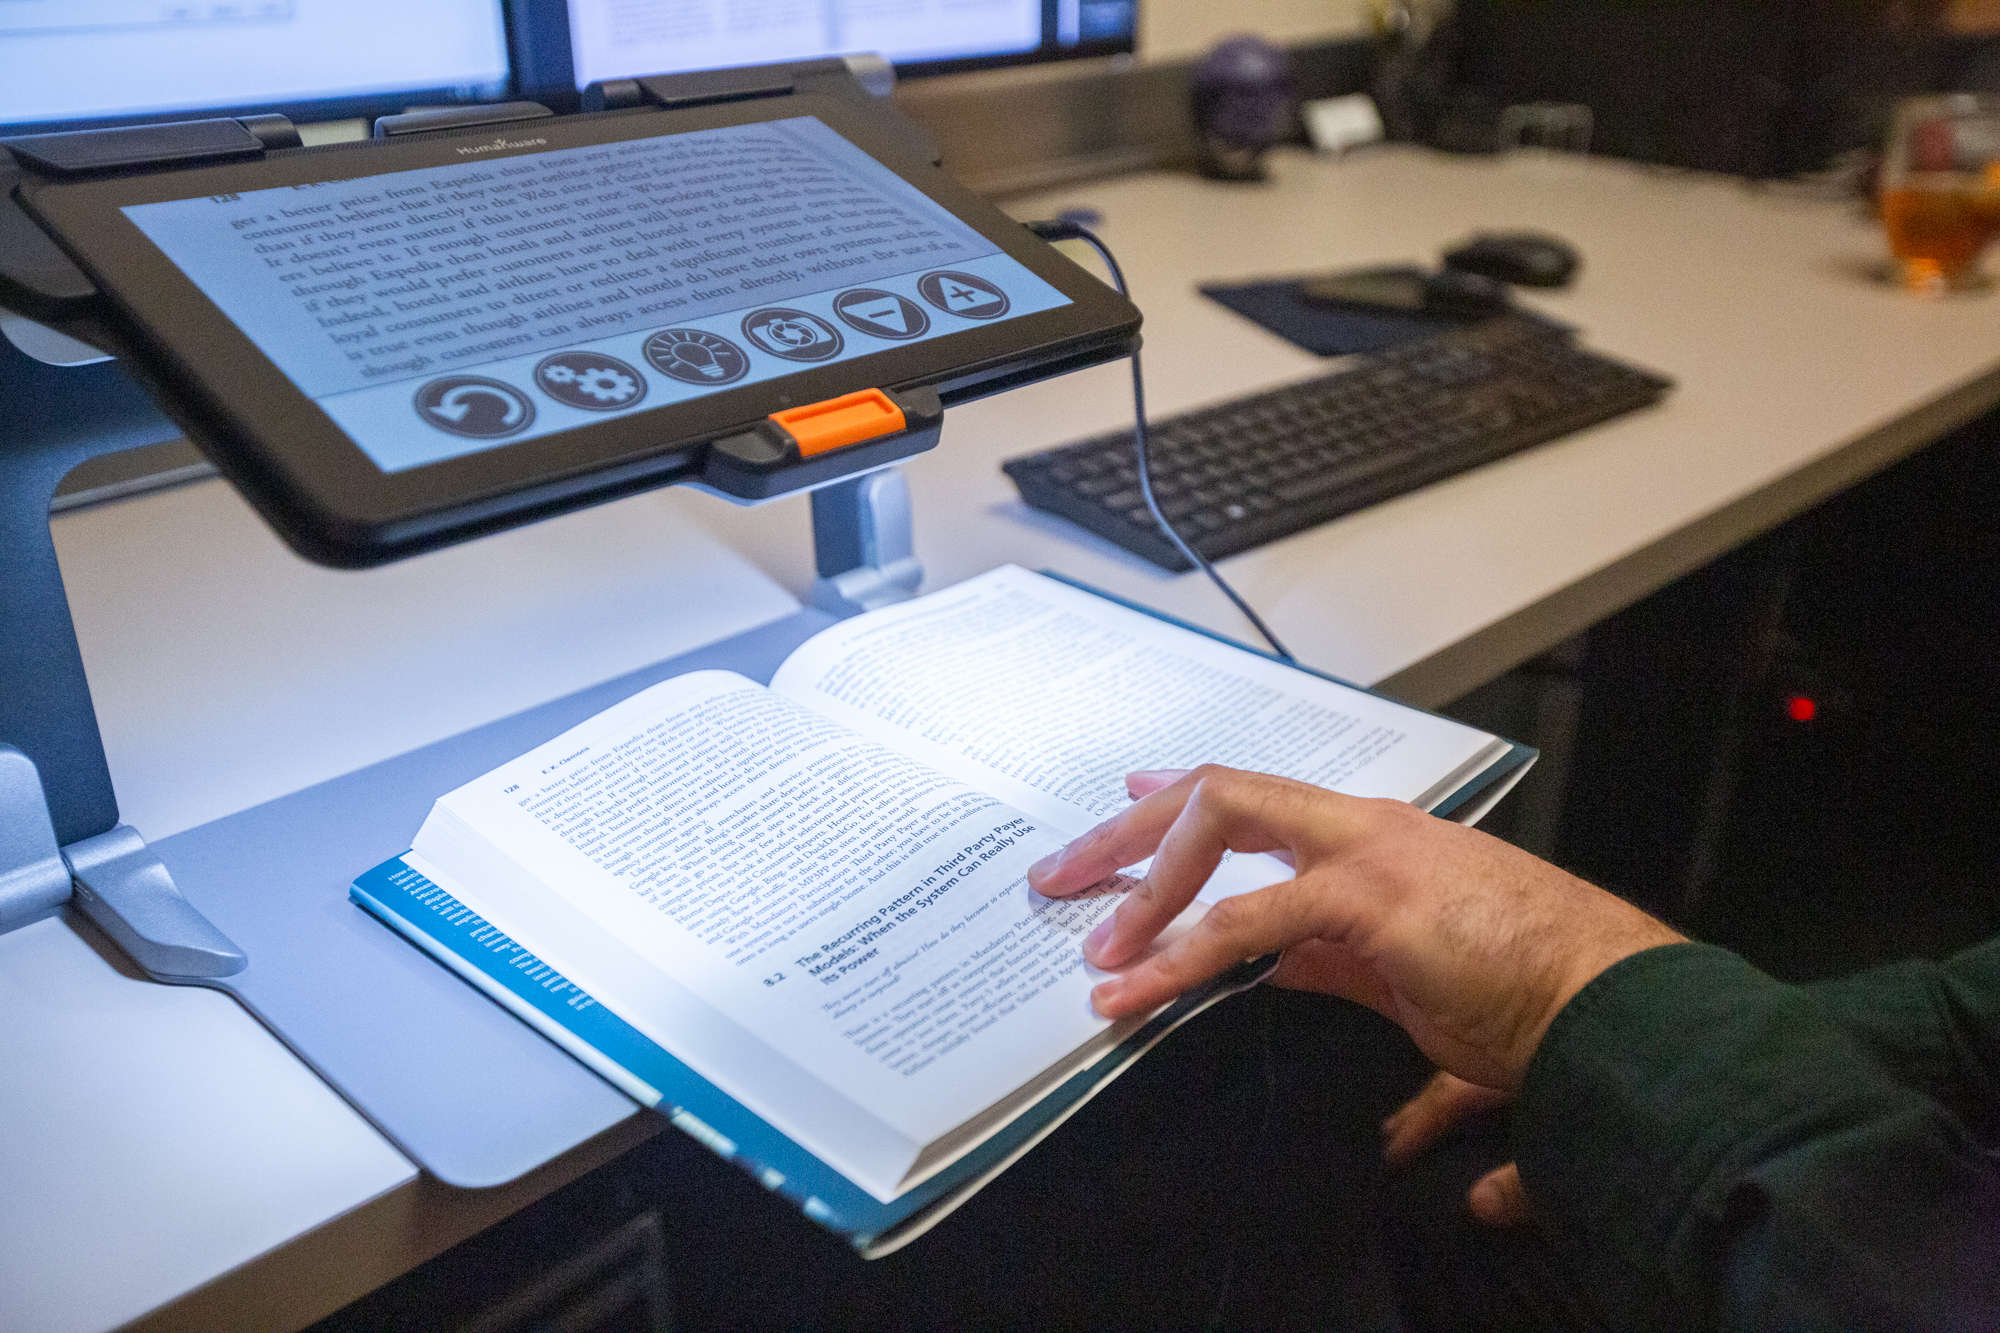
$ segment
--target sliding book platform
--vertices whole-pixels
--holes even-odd
[[[691,670],[722,669],[767,676],[791,648],[832,619],[810,608],[778,622],[160,841],[153,848],[189,901],[245,951],[250,964],[234,976],[203,981],[234,996],[420,1166],[446,1183],[469,1188],[504,1184],[637,1112],[635,1102],[359,910],[347,892],[357,871],[402,851],[434,797],[650,684]]]

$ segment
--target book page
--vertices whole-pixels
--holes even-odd
[[[414,844],[418,855],[449,873],[471,906],[659,1044],[684,1053],[682,987],[818,1081],[906,1137],[915,1153],[1113,1027],[1092,1012],[1079,941],[1111,907],[1108,897],[1052,902],[1026,889],[1025,867],[1062,841],[1040,821],[730,672],[699,672],[662,683],[440,799]],[[763,1061],[711,1057],[704,1068],[696,1051],[683,1055],[706,1076],[884,1199],[901,1179],[874,1171],[831,1141],[797,1087],[777,1092]]]
[[[929,596],[853,618],[822,632],[797,649],[775,676],[771,688],[885,741],[1074,835],[1127,806],[1127,772],[1215,763],[1278,774],[1352,794],[1435,803],[1504,749],[1504,742],[1469,727],[1315,677],[1011,565]]]

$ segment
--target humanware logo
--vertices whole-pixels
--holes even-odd
[[[455,150],[458,154],[465,155],[542,145],[546,144],[547,140],[543,138],[516,140],[508,140],[501,136],[490,143],[473,146],[460,147]]]

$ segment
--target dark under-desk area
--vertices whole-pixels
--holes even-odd
[[[1487,826],[1791,980],[1896,957],[1937,956],[1994,932],[1982,775],[1997,723],[1983,689],[2000,561],[1990,526],[2000,313],[1990,292],[1924,302],[1872,280],[1881,229],[1852,199],[1620,158],[1527,150],[1477,157],[1400,144],[1322,158],[1295,144],[1273,150],[1264,184],[1224,184],[1163,168],[1007,189],[1000,205],[1021,220],[1095,211],[1143,309],[1152,411],[1160,417],[1323,374],[1327,364],[1200,295],[1198,285],[1431,258],[1472,232],[1505,225],[1557,232],[1586,256],[1577,284],[1520,303],[1578,328],[1584,344],[1674,377],[1663,403],[1228,560],[1222,570],[1309,665],[1540,746],[1545,758]],[[574,1327],[1394,1326],[1394,1267],[1377,1221],[1381,1120],[1424,1082],[1430,1065],[1385,1019],[1326,997],[1263,988],[1215,1008],[1150,1054],[1080,1114],[914,1247],[868,1264],[693,1140],[640,1113],[510,1186],[461,1192],[424,1176],[225,996],[151,986],[86,924],[60,917],[0,939],[0,978],[41,996],[0,1023],[0,1062],[37,1072],[0,1095],[7,1193],[58,1200],[44,1219],[18,1201],[0,1228],[34,1257],[16,1294],[24,1311],[62,1310],[96,1263],[124,1265],[130,1301],[79,1301],[72,1327],[520,1328],[599,1299],[632,1320]],[[813,583],[808,501],[738,509],[677,488],[373,573],[336,574],[298,562],[213,478],[59,512],[53,528],[125,818],[159,837],[792,612]],[[904,465],[927,591],[1009,562],[1059,573],[1240,639],[1244,626],[1199,575],[1174,575],[1022,504],[1001,462],[1130,424],[1130,383],[1109,364],[951,410],[942,447]],[[977,99],[1036,89],[1047,73],[971,75]],[[506,655],[511,680],[454,691],[479,654]],[[1480,1171],[1475,1143],[1437,1165],[1440,1192]],[[228,661],[178,639],[230,634]],[[1127,70],[1136,106],[1167,76]],[[900,96],[921,109],[944,85],[909,82]],[[1346,69],[1324,43],[1302,68]],[[666,570],[709,572],[699,596]]]

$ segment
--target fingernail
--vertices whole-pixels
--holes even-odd
[[[1168,768],[1162,769],[1135,771],[1127,774],[1126,782],[1129,798],[1140,799],[1132,794],[1133,784],[1148,783],[1166,786],[1184,776],[1189,770]]]
[[[1123,987],[1122,978],[1113,978],[1097,985],[1091,993],[1093,1007],[1102,1015],[1108,1006],[1115,1002]]]
[[[1060,849],[1055,852],[1049,853],[1031,865],[1027,873],[1032,877],[1039,879],[1052,875],[1060,863],[1064,852]]]

